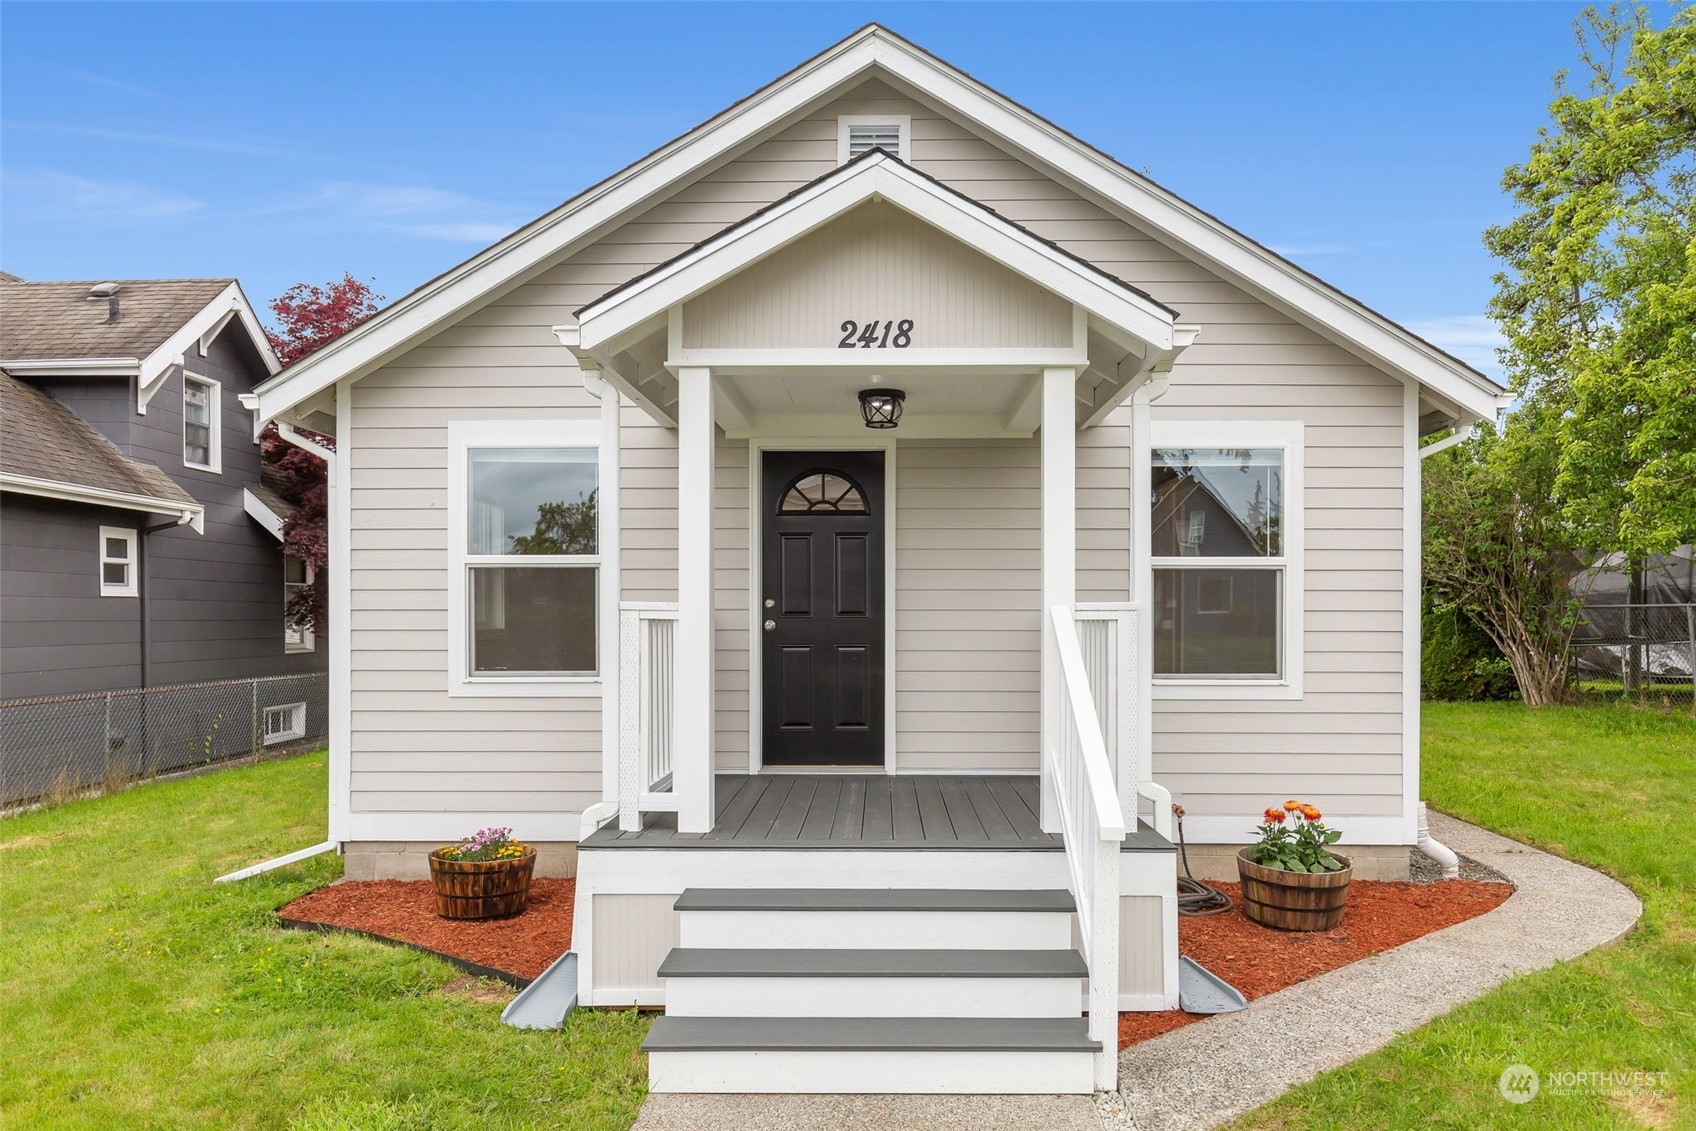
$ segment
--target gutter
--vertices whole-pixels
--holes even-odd
[[[175,515],[175,521],[169,525],[189,525],[198,533],[204,533],[204,507],[198,503],[173,500],[0,472],[0,489],[37,497],[49,498],[154,514]]]
[[[214,878],[213,883],[223,883],[237,881],[248,878],[334,850],[339,851],[339,845],[333,841],[327,841],[248,867]]]

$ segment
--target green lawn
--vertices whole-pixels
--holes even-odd
[[[1244,1128],[1696,1128],[1696,796],[1696,723],[1683,717],[1618,706],[1530,710],[1516,704],[1427,704],[1424,715],[1424,795],[1442,810],[1605,871],[1633,887],[1646,909],[1638,929],[1619,942],[1538,974],[1520,977],[1374,1054],[1325,1075],[1239,1121]],[[1548,1072],[1666,1072],[1666,1093],[1610,1097],[1543,1094],[1523,1105],[1508,1105],[1495,1088],[1501,1070],[1517,1062]],[[1300,1031],[1323,1040],[1324,1018],[1308,1018]]]
[[[645,1093],[645,1060],[637,1049],[648,1022],[633,1012],[578,1012],[563,1033],[520,1032],[499,1024],[499,1008],[440,991],[458,972],[433,958],[364,940],[277,930],[272,909],[340,874],[339,858],[329,855],[238,884],[212,885],[213,876],[323,839],[326,759],[317,754],[155,785],[0,821],[0,1122],[10,1128],[155,1128],[222,1127],[335,1129],[552,1127],[574,1129],[625,1128]]]

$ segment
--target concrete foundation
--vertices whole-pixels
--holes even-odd
[[[1366,880],[1408,881],[1411,846],[1357,845],[1338,844],[1334,849],[1350,860],[1353,868],[1352,878]],[[1236,854],[1241,845],[1199,845],[1191,843],[1186,847],[1191,874],[1197,879],[1211,881],[1221,880],[1234,882],[1238,880]],[[1183,875],[1183,858],[1179,857],[1179,874]]]
[[[429,878],[428,853],[441,846],[439,842],[368,841],[345,843],[344,848],[344,879],[366,881],[383,879],[416,880]],[[577,865],[577,846],[575,842],[530,842],[537,852],[534,875],[542,877],[575,877]]]

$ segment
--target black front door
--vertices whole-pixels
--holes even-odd
[[[762,478],[763,593],[761,603],[763,719],[763,764],[776,766],[811,765],[879,766],[884,762],[885,629],[883,452],[766,452]]]

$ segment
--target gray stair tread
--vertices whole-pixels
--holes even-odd
[[[740,888],[687,888],[673,905],[677,911],[807,911],[1074,912],[1076,904],[1071,893],[1065,889],[980,890],[963,889],[847,889],[801,888],[748,889]]]
[[[1084,1018],[837,1018],[677,1017],[666,1015],[655,1020],[641,1048],[646,1052],[721,1051],[974,1051],[1099,1052],[1100,1042],[1089,1039]]]
[[[915,977],[960,978],[968,977],[1087,978],[1087,965],[1074,949],[1004,949],[980,950],[920,949],[789,949],[673,948],[657,971],[661,977]]]

